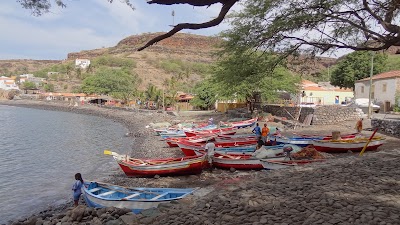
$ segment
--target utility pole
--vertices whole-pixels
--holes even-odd
[[[173,9],[172,11],[172,15],[171,13],[173,20],[172,26],[174,26],[174,19],[175,13]]]
[[[372,93],[372,83],[373,69],[374,53],[375,52],[372,52],[371,57],[371,62],[370,77],[369,84],[370,82],[369,87],[369,96],[368,113],[368,119],[372,118],[371,117],[372,111],[371,103]]]
[[[163,101],[163,111],[165,111],[165,107],[164,94],[165,96],[164,92],[165,92],[163,88],[163,97],[162,95]]]

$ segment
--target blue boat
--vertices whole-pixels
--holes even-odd
[[[321,140],[324,138],[320,137],[312,137],[308,138],[300,137],[279,137],[271,136],[270,139],[276,141],[277,144],[289,144],[296,145],[301,147],[305,147],[313,143],[314,140]]]
[[[248,146],[227,147],[217,147],[215,148],[215,152],[221,154],[244,154],[251,154],[255,152],[256,150],[256,145],[250,145]],[[283,153],[283,148],[286,146],[282,144],[280,145],[268,146],[264,146],[265,149],[275,150],[278,151],[282,151]]]
[[[132,212],[137,213],[145,209],[156,208],[160,203],[164,203],[183,198],[192,193],[196,189],[186,188],[188,189],[174,188],[130,188],[116,185],[97,182],[85,182],[82,188],[82,192],[85,200],[88,206],[93,207],[102,208],[106,207],[127,208],[132,210]]]

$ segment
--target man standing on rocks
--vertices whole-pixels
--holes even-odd
[[[357,133],[361,133],[361,132],[363,128],[363,118],[360,118],[357,122],[355,127],[357,131]]]
[[[212,162],[215,150],[215,144],[213,142],[207,141],[207,144],[205,145],[205,149],[207,153],[208,162],[210,165],[212,170],[213,166],[212,168]]]

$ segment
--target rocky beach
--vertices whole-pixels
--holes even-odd
[[[206,171],[199,175],[152,178],[128,178],[120,170],[102,182],[126,186],[163,187],[196,187],[200,189],[188,198],[166,204],[162,204],[156,209],[145,210],[141,214],[135,215],[126,210],[113,208],[98,209],[88,208],[83,204],[76,208],[72,208],[72,203],[47,210],[27,218],[9,223],[14,224],[58,224],[62,225],[73,224],[222,224],[250,224],[254,225],[271,224],[400,224],[400,175],[398,162],[400,150],[398,138],[378,134],[386,137],[387,142],[376,152],[369,152],[360,157],[355,153],[349,153],[330,155],[325,162],[287,169],[271,171],[230,171],[217,169],[212,172]],[[130,137],[135,144],[133,149],[125,152],[136,157],[157,158],[176,156],[183,156],[179,148],[169,149],[161,138],[154,136],[153,130],[146,128],[150,123],[165,122],[204,121],[212,116],[216,122],[228,120],[227,115],[213,112],[182,112],[176,115],[160,112],[129,109],[124,110],[100,107],[91,105],[70,106],[63,102],[50,102],[19,100],[15,101],[1,101],[0,104],[49,110],[54,110],[86,114],[107,118],[122,124],[128,128]],[[354,131],[354,120],[338,125],[322,125],[296,128],[296,132],[315,134],[330,134],[334,129],[347,134]],[[250,132],[250,129],[241,129],[241,133]],[[278,122],[269,125],[283,127]],[[371,131],[362,131],[368,136]]]

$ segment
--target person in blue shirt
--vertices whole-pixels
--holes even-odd
[[[72,187],[73,193],[74,205],[75,207],[78,206],[79,199],[82,193],[81,190],[83,183],[84,183],[82,177],[80,173],[76,173],[75,176],[75,180],[76,180]]]
[[[252,133],[255,133],[256,135],[257,141],[260,137],[261,139],[261,128],[260,128],[258,123],[256,123],[256,127],[253,128]]]

